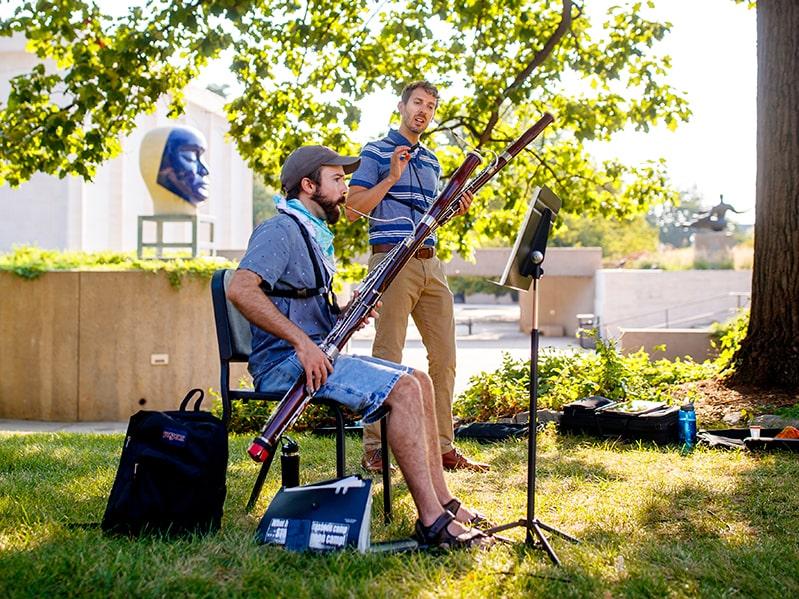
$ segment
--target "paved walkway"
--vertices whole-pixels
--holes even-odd
[[[466,390],[470,377],[484,371],[494,371],[501,366],[503,353],[508,353],[516,359],[530,359],[530,336],[519,330],[519,305],[485,305],[455,304],[456,327],[457,361],[455,388],[456,395]],[[410,319],[402,363],[427,372],[427,352],[422,344],[420,334]],[[351,340],[347,352],[354,354],[370,354],[375,328],[371,325],[356,333]],[[553,338],[540,337],[540,348],[550,348],[580,350],[576,339],[563,337]],[[466,323],[471,320],[471,333]]]
[[[456,323],[457,365],[455,388],[456,395],[466,389],[472,376],[484,371],[493,371],[501,366],[504,351],[516,359],[525,359],[530,356],[530,336],[519,330],[519,306],[510,305],[455,304]],[[127,422],[73,422],[69,423],[7,420],[0,419],[0,433],[66,432],[97,433],[120,433],[126,430]],[[403,364],[427,371],[427,355],[418,331],[412,321],[409,325],[403,360]],[[353,354],[370,355],[375,328],[371,324],[353,336],[346,351]],[[540,337],[540,347],[579,351],[579,346],[574,338],[554,338]]]
[[[88,433],[109,434],[124,433],[127,427],[128,422],[49,422],[25,420],[14,420],[0,419],[0,435],[5,433],[14,434],[47,433]]]

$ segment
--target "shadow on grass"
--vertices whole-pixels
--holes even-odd
[[[539,448],[538,477],[539,495],[537,516],[543,521],[577,535],[583,543],[575,547],[551,535],[551,539],[565,565],[563,575],[569,580],[567,590],[557,588],[566,582],[534,568],[522,574],[530,556],[518,547],[510,571],[542,580],[535,585],[536,593],[551,592],[561,595],[593,596],[608,588],[623,596],[699,595],[704,596],[797,596],[799,592],[799,550],[795,524],[799,515],[799,499],[794,482],[799,478],[799,461],[790,452],[756,455],[729,452],[732,465],[743,461],[745,468],[730,467],[730,473],[705,472],[695,464],[706,456],[684,455],[679,447],[577,437],[545,437]],[[662,462],[666,470],[655,470],[648,482],[618,472],[630,458],[630,469],[638,468],[634,459],[643,457],[644,468],[648,462]],[[506,443],[493,451],[497,461],[518,462],[518,446]],[[579,492],[570,496],[554,483],[566,476],[585,481]],[[581,506],[578,495],[588,497],[593,493],[597,498],[597,513],[592,518],[590,503]],[[602,493],[619,497],[618,506],[602,506]],[[705,450],[707,457],[723,462],[726,451]],[[507,589],[530,590],[532,583],[522,584],[517,579],[515,584],[509,580]],[[616,492],[620,484],[638,488],[627,497]],[[617,462],[613,467],[604,467],[601,461],[603,454]],[[574,525],[582,515],[587,515],[583,528]],[[571,511],[571,524],[563,514]]]
[[[34,531],[38,540],[23,551],[5,551],[0,557],[0,590],[5,597],[77,596],[246,596],[277,597],[418,595],[425,589],[435,588],[444,579],[466,576],[476,562],[474,553],[377,556],[345,552],[330,554],[293,554],[278,548],[256,546],[249,531],[230,526],[216,535],[179,540],[148,538],[131,539],[107,537],[96,531],[67,530],[52,526]]]
[[[536,458],[536,473],[538,478],[545,478],[553,475],[566,476],[581,480],[610,479],[624,479],[622,474],[609,471],[600,464],[586,461],[568,455],[561,451],[562,447],[558,445],[553,446],[549,443],[539,443]],[[492,465],[492,473],[501,478],[507,478],[509,472],[526,473],[528,448],[527,440],[516,440],[502,443],[480,445],[481,451],[481,458],[486,460]]]
[[[799,497],[790,483],[799,475],[799,463],[790,453],[776,453],[769,456],[752,456],[753,466],[734,474],[729,485],[714,486],[709,479],[696,482],[671,483],[664,480],[662,486],[653,488],[638,508],[633,525],[610,531],[603,527],[590,527],[581,533],[582,539],[599,547],[608,546],[626,558],[626,566],[616,575],[618,592],[623,595],[678,593],[690,596],[726,596],[735,595],[753,597],[797,596],[799,592],[799,553],[794,522],[799,515]]]
[[[641,545],[641,555],[647,563],[657,564],[667,579],[680,580],[689,593],[696,591],[704,595],[723,596],[735,593],[753,597],[799,596],[799,544],[796,537],[796,522],[799,515],[799,498],[791,481],[796,481],[799,470],[799,462],[788,453],[776,453],[772,455],[753,456],[754,466],[736,475],[731,489],[719,489],[689,485],[665,494],[653,500],[645,511],[648,534],[652,541]],[[664,537],[671,539],[667,544],[653,542]]]
[[[82,447],[78,438],[55,450],[43,440],[18,440],[0,449],[0,464],[14,466],[3,470],[3,479],[16,489],[13,498],[0,491],[3,515],[0,533],[0,594],[7,597],[74,596],[299,596],[414,596],[447,580],[469,575],[475,565],[475,553],[378,556],[346,552],[325,555],[289,553],[278,548],[256,546],[253,537],[258,520],[280,484],[279,466],[270,473],[259,505],[250,516],[243,509],[258,467],[243,454],[246,440],[232,439],[223,530],[214,535],[172,540],[150,537],[135,539],[105,536],[98,530],[74,525],[92,518],[101,519],[118,459],[120,439],[91,451]],[[302,439],[307,454],[302,476],[312,481],[331,476],[335,468],[330,459],[332,441]],[[395,538],[408,534],[416,517],[404,484],[395,484],[395,522],[390,527],[375,526],[382,537]],[[373,515],[373,525],[383,519],[378,508]],[[88,485],[93,476],[105,482]],[[64,465],[63,454],[72,454]]]
[[[579,546],[551,538],[564,567],[554,568],[544,552],[518,543],[484,552],[457,552],[449,554],[365,555],[347,552],[330,555],[297,554],[256,546],[252,538],[259,518],[280,484],[279,466],[270,473],[261,501],[251,516],[243,512],[258,467],[244,455],[248,437],[231,439],[227,499],[222,531],[215,535],[178,540],[109,538],[94,530],[70,529],[64,522],[102,514],[119,455],[121,438],[104,441],[40,436],[26,440],[5,438],[0,445],[0,595],[9,597],[68,596],[310,596],[402,597],[424,595],[496,597],[556,596],[596,597],[608,591],[612,596],[797,596],[799,563],[795,526],[799,513],[795,481],[799,479],[799,462],[793,454],[752,455],[705,451],[683,459],[677,450],[586,442],[586,438],[543,436],[540,442],[537,515],[544,521],[580,538]],[[526,461],[526,443],[510,442],[491,446],[464,445],[465,449],[492,463],[490,476],[459,472],[446,475],[453,487],[493,507],[492,516],[520,516]],[[399,474],[393,477],[395,523],[385,528],[378,508],[373,512],[373,539],[398,539],[411,531],[416,512]],[[332,439],[301,438],[303,481],[327,479],[334,473]],[[348,439],[347,468],[354,472],[360,458],[360,443]],[[379,484],[375,481],[375,508],[380,505]]]
[[[643,449],[664,453],[679,452],[681,448],[676,444],[659,444],[652,441],[635,441],[625,440],[618,436],[606,436],[602,437],[586,435],[562,434],[553,432],[556,447],[561,450],[571,450],[580,447],[591,447],[606,450],[611,450],[620,453],[636,451]]]

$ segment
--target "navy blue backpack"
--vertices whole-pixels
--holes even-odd
[[[204,395],[201,389],[193,389],[184,398],[178,410],[165,412],[142,410],[131,416],[120,461],[101,526],[105,532],[130,535],[149,533],[176,535],[217,531],[220,527],[226,491],[226,472],[228,457],[228,440],[226,428],[221,420],[208,412],[199,410]],[[198,395],[191,411],[186,409],[191,398]]]

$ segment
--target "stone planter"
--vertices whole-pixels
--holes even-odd
[[[0,418],[54,421],[123,421],[140,409],[176,409],[186,391],[194,387],[219,389],[219,366],[209,282],[186,276],[180,289],[172,288],[164,273],[78,271],[49,272],[34,280],[25,280],[11,273],[0,272],[0,392]],[[236,378],[244,373],[244,367],[232,372]]]

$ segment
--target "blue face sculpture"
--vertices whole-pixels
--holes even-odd
[[[205,142],[191,129],[177,128],[169,133],[164,150],[157,178],[157,183],[195,206],[207,199],[207,183],[206,178],[209,171],[200,158],[205,151]]]

